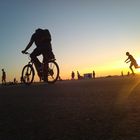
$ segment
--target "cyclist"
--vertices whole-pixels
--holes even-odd
[[[131,62],[129,68],[130,66],[130,68],[132,72],[132,74],[135,74],[132,68],[133,65],[135,68],[140,68],[140,65],[139,67],[136,61],[132,55],[128,52],[126,52],[126,55],[129,57],[124,61],[127,63]]]
[[[42,69],[41,63],[38,59],[37,56],[42,55],[43,55],[44,69],[43,67],[44,81],[47,81],[47,72],[48,66],[47,64],[48,60],[53,59],[55,59],[55,57],[52,51],[51,39],[51,35],[48,29],[43,29],[37,28],[39,29],[35,30],[35,34],[34,32],[29,42],[25,49],[21,52],[23,53],[27,53],[25,52],[31,47],[34,42],[36,46],[36,47],[30,55],[31,59],[34,63],[35,66],[38,73],[38,76],[41,77],[40,69]]]

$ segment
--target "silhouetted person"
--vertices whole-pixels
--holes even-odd
[[[18,82],[15,77],[14,79],[14,84],[17,84]]]
[[[77,70],[77,75],[78,79],[83,79],[83,78]]]
[[[71,77],[71,79],[74,80],[75,76],[75,74],[72,70]]]
[[[37,56],[42,55],[43,55],[44,69],[43,67],[44,77],[44,81],[47,81],[47,73],[48,67],[47,63],[50,59],[54,59],[55,57],[52,51],[51,39],[51,35],[48,29],[37,29],[33,35],[32,35],[30,40],[28,44],[24,50],[21,52],[24,53],[31,47],[34,42],[36,46],[37,46],[30,55],[31,58],[35,65],[36,69],[38,73],[38,76],[41,77],[40,69],[42,69],[42,67],[40,62],[37,57]]]
[[[6,84],[6,71],[5,73],[4,69],[2,69],[2,84]]]
[[[61,81],[62,81],[62,79],[59,74],[58,80]]]
[[[131,70],[133,75],[134,74],[135,74],[132,67],[133,66],[136,68],[140,68],[140,65],[139,67],[136,61],[132,55],[128,52],[126,52],[126,55],[129,57],[124,61],[127,63],[131,62],[129,67]]]
[[[14,78],[14,83],[16,83],[16,78]]]
[[[121,73],[122,78],[124,75],[122,70]]]
[[[77,78],[80,79],[80,74],[77,70]]]
[[[93,77],[95,80],[95,71],[93,71]]]

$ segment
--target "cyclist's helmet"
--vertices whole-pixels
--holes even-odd
[[[129,52],[126,52],[126,55],[129,55]]]

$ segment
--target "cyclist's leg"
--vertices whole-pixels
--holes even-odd
[[[43,60],[44,66],[43,70],[44,76],[44,81],[48,81],[48,66],[49,68],[48,64],[49,60],[54,59],[55,59],[55,57],[52,51],[52,47],[51,44],[47,44],[49,45],[46,47],[47,46],[43,47],[42,56],[43,54]]]
[[[48,55],[47,51],[44,50],[43,54],[42,52],[43,58],[43,64],[44,62],[43,72],[44,76],[43,74],[44,78],[44,81],[48,81],[48,64],[49,58],[48,60]]]
[[[55,55],[53,53],[52,49],[52,45],[49,43],[45,51],[44,51],[47,56],[47,57],[49,60],[54,59],[55,59]]]
[[[41,63],[38,59],[37,56],[41,55],[42,54],[40,49],[38,48],[34,49],[34,50],[30,55],[31,59],[33,62],[38,73],[38,74],[40,78],[40,73],[39,68],[41,67]]]
[[[48,64],[49,60],[54,59],[54,55],[51,55],[51,52],[48,52],[48,50],[44,50],[42,54],[43,56],[43,61],[44,65],[43,69],[44,77],[44,81],[48,81],[48,68],[49,68]]]

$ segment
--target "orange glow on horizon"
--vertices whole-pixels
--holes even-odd
[[[121,75],[121,73],[122,71],[124,75],[127,75],[128,72],[132,73],[131,72],[129,68],[130,63],[125,63],[124,61],[127,57],[126,58],[124,54],[124,58],[122,59],[121,57],[120,59],[115,61],[111,59],[102,64],[94,63],[94,59],[92,57],[92,61],[87,61],[89,60],[83,61],[81,60],[79,63],[79,64],[72,63],[71,60],[69,63],[63,64],[63,60],[61,63],[58,62],[60,69],[60,77],[65,80],[66,79],[71,79],[71,72],[74,71],[75,73],[75,79],[77,79],[77,72],[78,70],[81,76],[82,76],[86,73],[92,73],[94,69],[96,75],[94,76],[99,77],[111,75]],[[21,71],[23,66],[20,66],[20,68],[12,69],[9,72],[7,67],[5,70],[6,70],[7,77],[7,81],[13,81],[14,77],[15,78],[20,82]],[[139,65],[140,65],[140,58],[138,54],[134,54],[134,57]],[[140,73],[140,69],[137,69],[133,68],[135,73],[139,74]],[[35,77],[35,81],[39,81],[39,79],[36,72]]]

